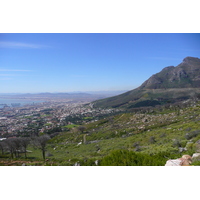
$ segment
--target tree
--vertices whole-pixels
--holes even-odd
[[[43,159],[45,160],[45,155],[47,142],[50,138],[50,136],[46,134],[44,135],[42,135],[34,138],[33,141],[33,145],[40,149],[42,152]]]
[[[0,141],[0,148],[3,156],[4,152],[6,145],[4,141]]]
[[[21,138],[15,137],[17,138],[13,138],[12,140],[14,148],[14,153],[16,158],[19,157],[19,153],[21,149]]]
[[[85,131],[86,127],[82,126],[80,126],[79,125],[78,130],[82,133]]]
[[[85,130],[87,128],[84,126],[79,126],[78,129],[81,133],[82,135]],[[85,145],[86,141],[86,134],[84,134],[83,137],[83,142]]]
[[[25,158],[27,158],[27,153],[26,155],[27,147],[28,146],[30,142],[30,138],[26,137],[22,138],[21,139],[21,145],[25,153]]]
[[[15,152],[16,149],[14,141],[15,138],[9,138],[5,140],[5,143],[8,148],[9,151],[12,159],[14,156],[13,156]]]

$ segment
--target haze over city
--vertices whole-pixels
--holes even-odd
[[[200,34],[188,33],[173,33],[169,34],[157,33],[102,33],[59,33],[37,33],[39,34],[29,33],[25,34],[19,33],[0,33],[0,83],[5,87],[1,87],[1,93],[29,93],[52,92],[75,92],[98,91],[129,90],[136,88],[151,75],[158,72],[167,66],[173,65],[176,66],[187,56],[200,57]]]

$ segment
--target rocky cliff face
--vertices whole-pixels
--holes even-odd
[[[156,89],[177,88],[196,88],[200,87],[200,58],[186,57],[181,64],[180,64],[176,67],[172,66],[164,68],[162,71],[152,76],[139,87],[141,89]]]

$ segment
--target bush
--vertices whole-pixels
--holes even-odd
[[[166,137],[166,133],[162,133],[160,136],[160,138]]]
[[[149,139],[149,143],[152,144],[154,144],[156,141],[154,136],[151,136]]]
[[[200,161],[196,161],[192,162],[192,165],[196,166],[200,166]]]
[[[189,140],[199,135],[200,134],[200,130],[196,130],[189,133],[186,133],[185,136],[186,139]]]
[[[180,140],[176,139],[175,139],[172,145],[174,147],[181,147],[181,143]]]
[[[82,159],[84,160],[80,160],[80,165],[83,166],[96,166],[95,161],[97,160],[95,159]]]
[[[126,150],[115,150],[108,155],[103,158],[100,163],[101,166],[163,166],[165,163],[167,159],[162,155],[150,155],[137,152],[130,151]]]

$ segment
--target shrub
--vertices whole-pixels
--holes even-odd
[[[200,134],[200,130],[196,130],[189,133],[186,133],[185,136],[186,139],[189,140],[199,135]]]
[[[181,147],[181,143],[180,140],[176,139],[175,139],[172,145],[174,147]]]
[[[195,161],[195,162],[191,164],[195,166],[200,166],[200,161]]]
[[[137,152],[130,151],[126,150],[115,150],[108,155],[104,157],[101,161],[100,165],[103,166],[163,166],[165,163],[167,159],[162,156],[158,155],[150,155]]]
[[[166,133],[162,133],[160,136],[160,138],[166,137]]]
[[[87,159],[80,160],[80,165],[83,166],[96,166],[95,161],[97,160],[95,159],[91,159],[87,158]]]
[[[149,139],[149,143],[152,144],[154,144],[156,141],[154,136],[151,136]]]

